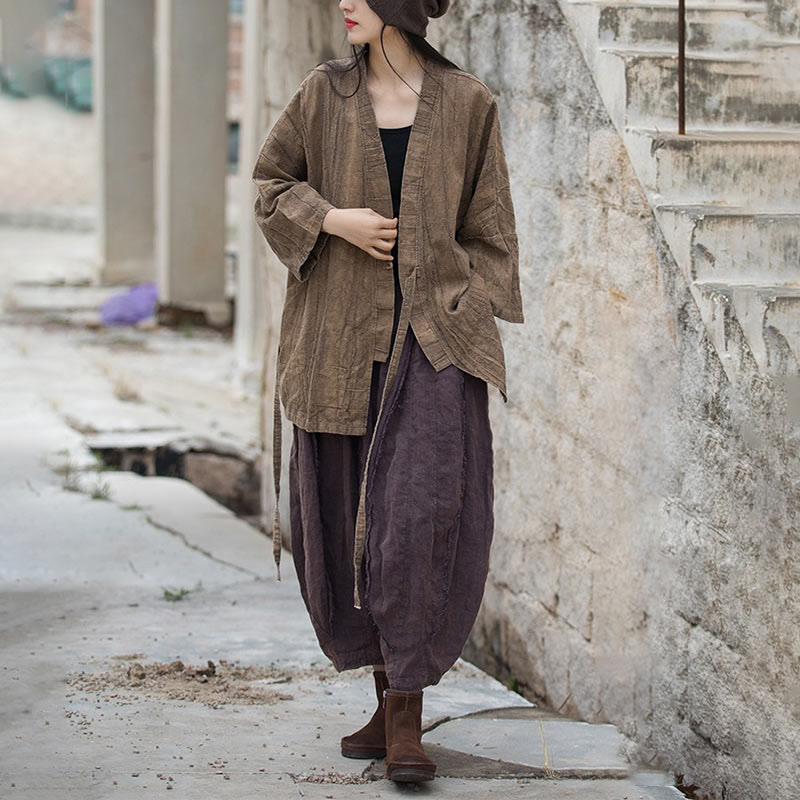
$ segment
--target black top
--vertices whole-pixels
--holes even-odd
[[[398,128],[379,128],[384,150],[391,190],[393,209],[393,215],[399,219],[401,195],[402,177],[408,141],[412,125]],[[400,308],[402,297],[399,278],[398,263],[398,247],[396,238],[392,251],[395,289],[394,320],[392,335],[392,343],[394,341],[399,319]]]

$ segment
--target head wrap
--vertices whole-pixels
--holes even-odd
[[[422,37],[426,35],[428,17],[440,17],[446,12],[450,4],[450,0],[367,0],[368,4],[387,25],[391,25],[416,34]]]

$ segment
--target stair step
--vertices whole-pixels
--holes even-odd
[[[781,75],[776,59],[760,62],[728,56],[723,57],[687,56],[686,75],[686,110],[687,128],[715,126],[779,126],[800,127],[800,88],[795,81],[786,76],[796,74],[792,66],[787,66]],[[626,102],[626,125],[638,124],[675,129],[677,116],[677,55],[638,52],[629,54],[617,53],[625,60]]]
[[[772,27],[777,31],[785,35],[792,35],[800,37],[800,9],[796,0],[769,0],[768,4],[770,11],[770,15]]]
[[[710,205],[657,205],[655,210],[677,259],[688,266],[688,277],[693,281],[720,281],[740,284],[750,282],[800,287],[800,211],[752,211],[747,209]]]
[[[722,64],[730,64],[732,69],[739,72],[760,70],[760,74],[771,74],[767,68],[771,65],[789,65],[796,66],[800,61],[800,47],[796,40],[783,38],[762,38],[750,48],[734,52],[715,47],[695,48],[686,48],[685,53],[687,62],[718,62]],[[598,51],[619,55],[624,58],[677,58],[677,41],[669,42],[640,42],[623,45],[598,45]]]
[[[730,10],[742,12],[757,12],[767,10],[768,4],[763,0],[687,0],[686,5],[687,11],[720,10],[726,11]],[[677,0],[565,0],[571,6],[584,6],[646,8],[665,8],[677,13]]]
[[[747,141],[758,143],[763,142],[800,142],[800,131],[792,127],[781,128],[776,126],[768,128],[760,127],[718,127],[696,128],[690,133],[684,134],[639,126],[626,128],[626,132],[632,132],[653,137],[658,137],[680,141],[689,138],[694,140],[711,142],[724,141],[738,142]]]
[[[725,281],[699,280],[694,282],[695,286],[707,292],[730,295],[736,291],[747,291],[767,299],[787,298],[800,300],[800,285],[765,283],[759,283],[752,281]]]
[[[731,219],[746,219],[753,218],[763,220],[789,220],[796,217],[800,217],[800,211],[789,211],[781,209],[751,209],[739,206],[696,203],[697,204],[679,203],[662,203],[655,206],[657,211],[677,213],[681,213],[694,219],[701,219],[707,217],[717,217]]]
[[[621,134],[664,236],[696,302],[708,334],[729,379],[734,382],[755,361],[762,374],[786,375],[800,372],[800,80],[800,46],[788,37],[800,34],[792,25],[776,25],[775,7],[794,5],[798,0],[772,0],[768,3],[730,0],[687,0],[688,43],[686,96],[688,137],[666,132],[677,130],[677,3],[673,0],[559,0],[613,122]]]
[[[749,48],[765,39],[767,15],[765,7],[757,4],[755,8],[732,5],[688,6],[686,16],[686,39],[688,48],[697,49],[711,48],[724,51]],[[601,45],[639,45],[647,43],[672,44],[676,48],[678,17],[676,3],[647,5],[620,4],[606,5],[600,10],[598,25],[599,41]]]
[[[639,166],[638,173],[645,189],[656,196],[661,204],[676,203],[698,205],[724,202],[730,205],[756,205],[781,210],[800,210],[800,132],[792,133],[740,131],[693,133],[688,136],[637,129],[627,129],[625,142]]]
[[[741,370],[742,362],[752,355],[761,374],[781,376],[797,375],[800,368],[800,286],[795,287],[771,283],[718,281],[695,281],[692,286],[692,291],[709,335],[729,379],[733,381]],[[741,337],[747,345],[742,347]]]

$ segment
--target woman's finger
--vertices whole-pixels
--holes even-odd
[[[372,246],[369,251],[370,255],[378,259],[392,261],[392,256]]]

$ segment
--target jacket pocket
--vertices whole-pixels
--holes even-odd
[[[457,266],[459,274],[467,281],[474,272],[467,250],[455,239],[452,242],[452,246],[451,250],[454,262]]]
[[[483,320],[491,322],[494,328],[494,316],[485,283],[480,274],[472,269],[468,280],[459,293],[449,303],[448,310],[450,314],[471,316],[478,320]]]
[[[468,281],[456,292],[444,299],[444,333],[453,362],[470,373],[479,368],[479,374],[487,380],[490,374],[501,380],[504,368],[503,347],[484,280],[479,273],[473,270]]]

